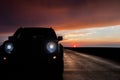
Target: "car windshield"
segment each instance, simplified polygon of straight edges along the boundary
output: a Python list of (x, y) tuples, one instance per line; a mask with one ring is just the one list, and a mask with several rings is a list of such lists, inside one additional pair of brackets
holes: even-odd
[(15, 36), (18, 38), (24, 37), (29, 38), (27, 37), (32, 37), (37, 38), (35, 37), (49, 38), (56, 39), (57, 37), (53, 29), (49, 28), (23, 28), (25, 29), (16, 31)]

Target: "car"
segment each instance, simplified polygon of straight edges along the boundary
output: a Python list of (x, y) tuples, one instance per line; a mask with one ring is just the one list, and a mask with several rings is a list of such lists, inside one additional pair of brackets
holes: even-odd
[(14, 34), (10, 36), (8, 36), (8, 40), (4, 41), (4, 42), (0, 47), (0, 65), (4, 67), (4, 70), (13, 71), (32, 71), (38, 71), (46, 74), (47, 73), (52, 74), (48, 72), (55, 72), (55, 74), (59, 74), (57, 73), (61, 74), (59, 75), (63, 74), (64, 63), (63, 56), (64, 50), (63, 45), (59, 42), (63, 40), (63, 37), (61, 36), (57, 36), (54, 29), (50, 27), (51, 28), (37, 27), (19, 27)]

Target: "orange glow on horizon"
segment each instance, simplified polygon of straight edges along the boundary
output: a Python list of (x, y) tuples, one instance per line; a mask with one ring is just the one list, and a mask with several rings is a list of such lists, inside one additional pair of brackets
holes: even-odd
[[(114, 25), (110, 26), (104, 26), (97, 28), (99, 27), (94, 28), (78, 29), (71, 30), (69, 29), (70, 30), (65, 30), (57, 31), (58, 34), (63, 36), (63, 41), (61, 42), (65, 45), (69, 46), (76, 47), (76, 43), (77, 45), (77, 47), (92, 44), (94, 45), (101, 44), (113, 44), (120, 43), (120, 37), (117, 37), (120, 35), (119, 31), (120, 29), (120, 25)], [(82, 45), (81, 44), (82, 42)]]
[(75, 44), (73, 46), (74, 48), (77, 47)]
[[(67, 23), (66, 21), (66, 24), (62, 24), (58, 26), (59, 25), (52, 25), (52, 28), (56, 30), (54, 31), (66, 30), (70, 30), (81, 29), (96, 28), (100, 28), (105, 26), (108, 27), (112, 25), (120, 25), (120, 21), (116, 21), (114, 22), (110, 22), (98, 23), (92, 24), (86, 23), (88, 24), (84, 23), (76, 22), (71, 22)], [(69, 28), (70, 29), (68, 29), (68, 28)]]

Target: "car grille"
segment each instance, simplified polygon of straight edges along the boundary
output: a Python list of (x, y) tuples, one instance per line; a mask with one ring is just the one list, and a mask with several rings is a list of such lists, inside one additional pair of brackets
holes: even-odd
[(27, 40), (25, 42), (25, 40), (21, 42), (23, 43), (20, 43), (21, 47), (19, 47), (19, 51), (23, 53), (25, 54), (22, 56), (29, 56), (30, 58), (39, 57), (39, 58), (42, 57), (40, 58), (46, 57), (47, 53), (46, 49), (46, 45), (47, 41), (44, 39), (31, 39)]

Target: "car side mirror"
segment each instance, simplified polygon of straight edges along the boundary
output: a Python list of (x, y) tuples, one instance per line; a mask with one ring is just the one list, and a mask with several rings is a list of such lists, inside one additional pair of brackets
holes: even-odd
[(13, 39), (13, 36), (9, 36), (8, 39), (11, 40)]
[(58, 36), (58, 41), (64, 40), (63, 39), (63, 37), (62, 36)]

